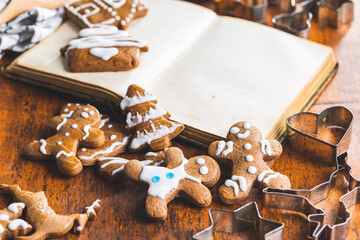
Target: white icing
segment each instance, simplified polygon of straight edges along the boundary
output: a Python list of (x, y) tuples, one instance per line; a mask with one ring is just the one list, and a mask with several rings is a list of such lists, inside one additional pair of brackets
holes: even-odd
[(154, 119), (158, 118), (167, 114), (167, 111), (161, 107), (157, 105), (155, 105), (155, 108), (150, 107), (148, 111), (146, 112), (144, 116), (142, 116), (138, 113), (135, 114), (137, 115), (132, 116), (130, 111), (127, 115), (126, 124), (127, 122), (127, 127), (130, 128), (135, 126), (140, 123), (148, 121)]
[(106, 119), (102, 119), (100, 125), (99, 124), (99, 129), (101, 129), (105, 124), (107, 122), (111, 119), (108, 118), (104, 118)]
[(63, 143), (60, 141), (56, 143), (59, 145), (61, 145)]
[(67, 132), (66, 131), (65, 136), (69, 136), (69, 133)]
[(262, 181), (265, 175), (269, 173), (276, 173), (274, 171), (270, 169), (271, 170), (266, 170), (260, 173), (257, 178), (258, 181)]
[(227, 149), (222, 152), (222, 156), (226, 156), (233, 151), (233, 142), (231, 141), (229, 141), (226, 143)]
[(75, 229), (80, 232), (81, 231), (84, 229), (80, 226), (79, 226)]
[(45, 209), (41, 209), (40, 212), (43, 213), (45, 212)]
[(252, 155), (248, 155), (245, 157), (246, 161), (251, 162), (255, 159), (254, 158)]
[(255, 174), (257, 170), (255, 166), (250, 166), (247, 170), (249, 174)]
[(233, 127), (230, 129), (230, 133), (233, 134), (235, 134), (239, 132), (241, 130), (237, 127)]
[(246, 132), (242, 134), (240, 133), (237, 134), (237, 138), (241, 139), (245, 139), (246, 138), (250, 135), (250, 131), (246, 131)]
[(68, 107), (67, 109), (66, 107), (64, 110), (65, 113), (69, 111)]
[(100, 203), (99, 205), (100, 200), (98, 198), (91, 206), (87, 207), (85, 207), (86, 211), (88, 214), (91, 213), (95, 213), (95, 211), (94, 207), (99, 206), (97, 207), (101, 207)]
[(76, 124), (72, 124), (71, 128), (72, 127), (73, 128), (77, 128), (79, 126)]
[(89, 110), (89, 115), (94, 115), (95, 113), (92, 109), (90, 112)]
[(84, 151), (82, 152), (86, 151), (86, 148), (82, 148), (81, 151)]
[(205, 164), (205, 159), (201, 158), (198, 158), (196, 161), (196, 163), (201, 165)]
[(57, 124), (56, 130), (59, 131), (62, 126), (67, 122), (67, 118), (64, 118), (60, 124), (58, 126)]
[(25, 204), (21, 202), (17, 202), (19, 203), (13, 203), (8, 206), (8, 210), (10, 210), (12, 212), (17, 214), (19, 212), (18, 207), (22, 208), (23, 209), (25, 208)]
[(5, 230), (1, 224), (0, 225), (0, 234), (4, 232)]
[(137, 47), (141, 48), (146, 47), (146, 43), (140, 40), (135, 39), (130, 37), (126, 31), (118, 30), (116, 33), (108, 35), (93, 35), (85, 37), (74, 39), (69, 41), (68, 45), (67, 52), (72, 49), (86, 49), (91, 48), (89, 49), (103, 48), (93, 51), (90, 50), (90, 53), (94, 55), (96, 54), (102, 58), (108, 57), (109, 53), (104, 54), (105, 50), (104, 48), (111, 48), (111, 54), (114, 54), (114, 51), (118, 51), (116, 47)]
[(145, 154), (145, 157), (153, 156), (157, 156), (157, 153), (153, 152), (149, 152)]
[(184, 167), (187, 164), (188, 160), (184, 158), (179, 166), (173, 169), (169, 169), (164, 167), (144, 166), (142, 171), (139, 177), (139, 179), (149, 184), (148, 195), (158, 197), (164, 199), (168, 193), (177, 188), (180, 180), (184, 179), (188, 179), (201, 184), (200, 180), (189, 175), (185, 172)]
[(106, 163), (101, 165), (101, 168), (104, 168), (108, 166), (108, 165), (117, 164), (125, 164), (129, 162), (129, 160), (123, 158), (117, 157), (103, 157), (99, 158), (99, 161), (110, 160), (110, 159), (112, 160)]
[(277, 173), (270, 175), (263, 180), (263, 183), (268, 184), (269, 184), (269, 182), (272, 178), (276, 178), (281, 174), (277, 172)]
[(4, 221), (9, 220), (9, 216), (5, 214), (1, 214), (0, 217), (0, 221)]
[(90, 109), (86, 107), (85, 106), (84, 111), (88, 111)]
[(202, 166), (199, 170), (200, 174), (205, 175), (207, 174), (209, 170), (206, 166)]
[(79, 33), (79, 37), (85, 37), (97, 35), (107, 35), (116, 33), (118, 30), (119, 29), (115, 26), (101, 26), (103, 27), (95, 28), (86, 28), (82, 29)]
[(217, 145), (217, 149), (215, 153), (217, 155), (219, 155), (223, 150), (226, 144), (227, 143), (223, 140), (222, 140), (220, 141), (219, 141)]
[(114, 125), (110, 124), (109, 123), (108, 128), (112, 128), (113, 126)]
[(67, 106), (71, 106), (71, 103), (68, 103)]
[(244, 123), (243, 127), (244, 129), (248, 129), (251, 128), (251, 124), (247, 122), (245, 123)]
[(234, 191), (235, 196), (238, 196), (238, 184), (237, 186), (236, 182), (233, 181), (229, 179), (225, 181), (225, 186), (230, 187), (232, 187)]
[(145, 144), (145, 143), (150, 144), (153, 140), (158, 139), (171, 133), (172, 133), (178, 128), (182, 126), (183, 125), (179, 124), (171, 122), (171, 126), (169, 127), (165, 127), (167, 126), (160, 125), (158, 129), (157, 130), (152, 122), (151, 125), (153, 131), (152, 132), (148, 132), (146, 131), (142, 133), (138, 130), (136, 135), (133, 139), (130, 146), (132, 149), (136, 149)]
[(41, 145), (39, 149), (42, 154), (46, 154), (47, 153), (45, 147), (47, 144), (47, 142), (43, 139), (42, 138), (39, 142), (41, 143)]
[[(65, 114), (61, 114), (61, 117), (68, 118), (70, 118), (74, 112), (75, 111), (70, 111), (69, 113)], [(65, 120), (65, 122), (66, 122), (66, 121)]]
[(131, 107), (138, 104), (142, 103), (156, 100), (156, 96), (151, 94), (146, 91), (145, 90), (144, 95), (140, 95), (140, 93), (138, 92), (136, 93), (138, 94), (132, 97), (125, 96), (121, 102), (120, 105), (121, 109), (123, 110), (126, 108)]
[(64, 151), (62, 150), (58, 152), (56, 156), (56, 158), (58, 158), (62, 155), (66, 156), (67, 157), (74, 156), (75, 154), (73, 152), (67, 153)]
[(236, 179), (239, 183), (240, 189), (242, 192), (246, 192), (248, 188), (247, 186), (247, 182), (245, 178), (241, 176), (233, 175), (231, 179), (235, 181)]
[(129, 137), (127, 136), (123, 138), (122, 142), (115, 142), (110, 145), (110, 146), (103, 150), (98, 151), (94, 153), (90, 156), (79, 156), (80, 159), (88, 160), (93, 158), (98, 155), (103, 154), (107, 154), (113, 152), (116, 146), (122, 146), (127, 144), (129, 139)]
[(81, 117), (86, 118), (88, 118), (89, 117), (88, 113), (84, 112), (82, 112), (81, 115)]
[(91, 48), (89, 51), (90, 54), (99, 58), (100, 58), (105, 61), (109, 60), (111, 58), (119, 53), (119, 51), (118, 49), (113, 47), (111, 48), (106, 48), (94, 47), (96, 48)]
[(117, 136), (115, 135), (111, 135), (110, 138), (110, 140), (113, 140), (117, 138)]
[(270, 156), (272, 155), (271, 146), (269, 141), (267, 140), (259, 140), (259, 142), (261, 146), (261, 151), (262, 153), (267, 155)]
[(246, 143), (244, 146), (245, 151), (246, 150), (250, 150), (252, 146), (250, 145), (252, 144)]
[(9, 230), (13, 231), (19, 227), (23, 227), (21, 228), (26, 229), (30, 226), (28, 223), (21, 219), (14, 219), (16, 220), (12, 220), (8, 225)]
[(89, 132), (90, 126), (89, 124), (87, 127), (86, 125), (83, 129), (84, 134), (85, 132), (85, 136), (81, 138), (83, 139), (81, 140), (85, 140), (89, 135)]
[(123, 171), (125, 166), (122, 166), (112, 171), (112, 175), (114, 175), (119, 172), (122, 172)]
[(80, 106), (80, 104), (78, 103), (76, 103), (76, 106)]

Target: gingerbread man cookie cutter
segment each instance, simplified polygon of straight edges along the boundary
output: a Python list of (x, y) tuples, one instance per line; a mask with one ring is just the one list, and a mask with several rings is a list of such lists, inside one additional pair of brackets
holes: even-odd
[(258, 209), (256, 202), (252, 202), (234, 211), (225, 210), (219, 209), (209, 209), (209, 214), (211, 222), (211, 226), (206, 229), (193, 235), (193, 239), (198, 240), (213, 239), (214, 232), (218, 232), (235, 233), (240, 232), (252, 226), (256, 226), (257, 233), (260, 239), (282, 239), (283, 234), (283, 230), (284, 224), (266, 219), (261, 216)]
[(295, 11), (289, 14), (280, 14), (275, 16), (272, 20), (273, 23), (275, 28), (303, 38), (309, 38), (309, 34), (311, 27), (312, 14), (311, 12), (303, 11)]
[(354, 18), (354, 2), (350, 0), (321, 0), (317, 2), (317, 19), (321, 26), (329, 26), (333, 28), (337, 28), (344, 24), (347, 24), (352, 22)]

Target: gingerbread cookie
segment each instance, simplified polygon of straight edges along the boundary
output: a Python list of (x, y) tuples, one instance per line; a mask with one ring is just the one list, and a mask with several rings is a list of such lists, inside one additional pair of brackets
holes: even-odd
[(86, 212), (82, 214), (62, 215), (57, 215), (48, 205), (47, 199), (45, 196), (44, 192), (39, 192), (35, 193), (21, 190), (18, 185), (12, 185), (0, 184), (0, 193), (7, 193), (11, 195), (13, 199), (22, 203), (27, 207), (26, 220), (32, 225), (35, 230), (28, 236), (18, 237), (15, 239), (30, 240), (43, 240), (43, 239), (59, 237), (67, 233), (73, 228), (74, 232), (78, 233), (83, 230), (88, 220), (93, 220), (96, 216), (96, 212), (100, 207), (100, 200), (95, 201), (90, 207), (85, 208)]
[(127, 28), (132, 20), (138, 18), (142, 17), (146, 15), (148, 10), (143, 3), (139, 0), (70, 0), (65, 6), (66, 13), (71, 20), (76, 24), (82, 28), (91, 28), (98, 27), (104, 25), (110, 25), (117, 26), (118, 28), (123, 30)]
[(33, 229), (31, 225), (22, 219), (19, 218), (22, 216), (23, 210), (25, 208), (25, 204), (21, 202), (17, 202), (19, 203), (13, 203), (9, 205), (7, 209), (0, 210), (0, 240), (14, 239), (18, 237), (19, 236), (23, 236), (29, 234), (32, 230)]
[(158, 221), (166, 219), (167, 215), (167, 204), (176, 197), (183, 196), (187, 198), (196, 205), (200, 207), (205, 207), (210, 205), (212, 201), (212, 197), (208, 187), (215, 185), (220, 176), (220, 168), (215, 160), (208, 156), (198, 156), (187, 160), (179, 148), (172, 147), (167, 150), (165, 154), (165, 163), (166, 167), (144, 166), (138, 160), (133, 160), (125, 165), (125, 172), (126, 176), (133, 180), (145, 182), (149, 185), (148, 194), (146, 201), (146, 211), (148, 216), (153, 220)]
[(145, 52), (149, 50), (145, 42), (129, 37), (128, 33), (110, 25), (97, 28), (90, 28), (84, 29), (79, 32), (79, 38), (69, 41), (68, 45), (60, 49), (61, 54), (66, 58), (68, 69), (72, 72), (93, 72), (116, 71), (126, 71), (136, 68), (140, 62), (140, 52)]
[(221, 162), (232, 165), (232, 175), (231, 179), (226, 180), (224, 185), (219, 188), (219, 194), (222, 201), (227, 204), (236, 204), (248, 196), (253, 186), (256, 186), (261, 188), (268, 187), (287, 189), (291, 188), (290, 179), (286, 176), (275, 172), (269, 168), (266, 162), (277, 159), (281, 155), (282, 149), (281, 144), (275, 140), (263, 140), (260, 130), (250, 123), (246, 122), (238, 122), (231, 127), (228, 133), (226, 141), (217, 141), (212, 143), (208, 149), (208, 154)]
[[(119, 157), (101, 157), (98, 161), (98, 166), (99, 172), (101, 177), (106, 178), (108, 182), (113, 183), (121, 181), (124, 179), (124, 167), (130, 160)], [(149, 165), (158, 166), (162, 163), (165, 158), (165, 154), (164, 151), (160, 151), (162, 152), (155, 153), (151, 152), (150, 154), (145, 154), (145, 160), (139, 162), (145, 166)]]
[(84, 166), (88, 166), (95, 165), (97, 160), (104, 157), (111, 157), (116, 156), (121, 153), (125, 151), (128, 145), (130, 137), (126, 129), (124, 124), (117, 122), (111, 121), (109, 116), (103, 114), (100, 126), (99, 127), (104, 133), (105, 137), (105, 141), (103, 145), (97, 148), (79, 148), (77, 154), (78, 158), (80, 159)]
[(24, 156), (32, 160), (45, 160), (55, 158), (59, 170), (66, 176), (74, 176), (81, 172), (83, 167), (80, 160), (76, 156), (78, 146), (95, 148), (101, 146), (105, 140), (104, 134), (101, 130), (97, 129), (101, 122), (100, 114), (96, 108), (90, 105), (88, 106), (79, 108), (74, 111), (69, 118), (60, 116), (56, 116), (49, 120), (48, 124), (52, 129), (56, 129), (57, 133), (53, 136), (47, 139), (42, 139), (39, 141), (34, 141), (26, 146), (23, 152)]
[(184, 125), (180, 123), (168, 120), (170, 114), (164, 109), (157, 105), (157, 101), (155, 96), (149, 93), (137, 85), (134, 84), (129, 86), (126, 95), (120, 104), (120, 106), (123, 112), (127, 117), (126, 121), (129, 132), (134, 134), (134, 135), (129, 146), (129, 151), (135, 152), (149, 147), (152, 151), (161, 150), (170, 146), (170, 141), (183, 131)]

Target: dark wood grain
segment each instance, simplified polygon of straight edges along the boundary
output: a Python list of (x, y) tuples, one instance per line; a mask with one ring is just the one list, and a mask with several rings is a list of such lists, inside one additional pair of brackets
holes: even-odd
[[(154, 223), (147, 220), (144, 207), (145, 189), (131, 184), (126, 181), (116, 184), (110, 184), (100, 178), (95, 167), (86, 167), (82, 173), (72, 178), (64, 177), (58, 172), (54, 161), (44, 162), (28, 161), (20, 156), (20, 151), (25, 145), (33, 140), (45, 137), (47, 133), (45, 126), (47, 120), (57, 113), (62, 105), (68, 102), (84, 102), (82, 99), (0, 77), (0, 183), (19, 184), (23, 189), (31, 191), (45, 191), (50, 204), (57, 213), (74, 213), (82, 210), (87, 205), (100, 197), (103, 206), (95, 222), (90, 222), (81, 235), (68, 234), (60, 239), (188, 239), (195, 233), (209, 226), (208, 208), (197, 208), (184, 199), (173, 200), (169, 205), (169, 216), (164, 222)], [(333, 47), (340, 66), (336, 76), (311, 109), (316, 112), (333, 105), (343, 105), (348, 107), (354, 112), (355, 118), (353, 129), (352, 143), (349, 150), (349, 160), (354, 170), (354, 174), (360, 178), (359, 148), (360, 138), (359, 116), (360, 112), (360, 46), (360, 21), (357, 17), (351, 26), (345, 26), (339, 29), (322, 28), (313, 21), (309, 40)], [(282, 157), (272, 164), (274, 169), (289, 176), (294, 188), (311, 188), (327, 180), (334, 168), (326, 167), (311, 159), (306, 159), (291, 150), (285, 143)], [(284, 239), (306, 239), (307, 222), (304, 216), (279, 210), (261, 209), (261, 214), (267, 218), (285, 223)], [(228, 207), (220, 202), (216, 189), (230, 175), (230, 168), (222, 166), (223, 174), (219, 183), (211, 189), (214, 199), (211, 208), (236, 209), (244, 204), (255, 200), (261, 205), (260, 190), (253, 189), (251, 196), (238, 205)], [(344, 188), (340, 184), (333, 192), (332, 197), (318, 204), (327, 211), (327, 222), (333, 223), (337, 213), (338, 199)], [(347, 239), (359, 239), (360, 205), (355, 205), (349, 209), (354, 215), (350, 223), (350, 232)], [(173, 145), (181, 148), (187, 157), (203, 154), (207, 151), (181, 141), (174, 141)], [(251, 238), (255, 237), (253, 228), (234, 236)], [(10, 199), (5, 196), (0, 196), (0, 209), (5, 207)], [(14, 59), (16, 55), (10, 55), (0, 61), (1, 67)], [(192, 0), (208, 7), (214, 8), (210, 1)], [(271, 18), (277, 11), (271, 8), (268, 13), (268, 23), (271, 23)], [(355, 3), (355, 16), (360, 16), (360, 5)], [(218, 239), (226, 239), (233, 236), (226, 234), (217, 234)], [(130, 158), (140, 158), (142, 154), (126, 154)], [(110, 111), (104, 106), (97, 106), (102, 111)]]

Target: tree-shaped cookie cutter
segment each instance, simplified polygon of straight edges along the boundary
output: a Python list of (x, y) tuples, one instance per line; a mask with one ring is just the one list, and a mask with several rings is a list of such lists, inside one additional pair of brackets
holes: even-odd
[[(312, 239), (324, 239), (333, 240), (344, 239), (348, 233), (351, 214), (347, 209), (355, 204), (360, 203), (360, 181), (351, 175), (351, 168), (346, 160), (347, 156), (346, 152), (350, 144), (353, 118), (352, 112), (347, 108), (340, 106), (334, 106), (326, 109), (318, 114), (307, 112), (295, 114), (291, 116), (286, 120), (287, 126), (287, 140), (291, 148), (304, 154), (319, 158), (323, 162), (329, 165), (336, 166), (336, 170), (331, 174), (329, 180), (309, 190), (304, 189), (296, 190), (287, 190), (272, 188), (267, 188), (263, 190), (263, 207), (295, 211), (306, 215), (309, 222), (309, 231), (308, 236)], [(345, 176), (349, 183), (349, 192), (342, 196), (339, 200), (341, 202), (338, 216), (342, 221), (331, 226), (324, 223), (325, 212), (313, 205), (327, 198), (328, 194), (336, 182), (336, 178), (341, 175)], [(238, 232), (250, 226), (249, 221), (243, 223), (239, 223), (237, 228), (231, 228), (234, 224), (234, 217), (230, 218), (225, 214), (221, 214), (214, 220), (212, 216), (212, 211), (219, 211), (227, 212), (224, 210), (209, 209), (212, 224), (210, 227), (194, 235), (193, 239), (211, 239), (213, 235), (214, 231), (223, 231), (231, 233)], [(265, 229), (269, 230), (264, 224), (257, 228), (260, 239), (282, 239), (283, 225), (273, 229), (266, 234)], [(341, 135), (338, 136), (337, 141), (332, 143), (325, 141), (319, 130), (329, 129), (330, 128), (335, 128), (335, 133), (340, 129), (342, 130)], [(226, 228), (216, 226), (219, 221), (223, 224), (227, 223), (231, 230), (226, 231)], [(257, 204), (252, 202), (247, 205), (233, 212), (234, 216), (236, 212), (248, 207), (251, 204)], [(317, 138), (319, 133), (321, 138)]]

